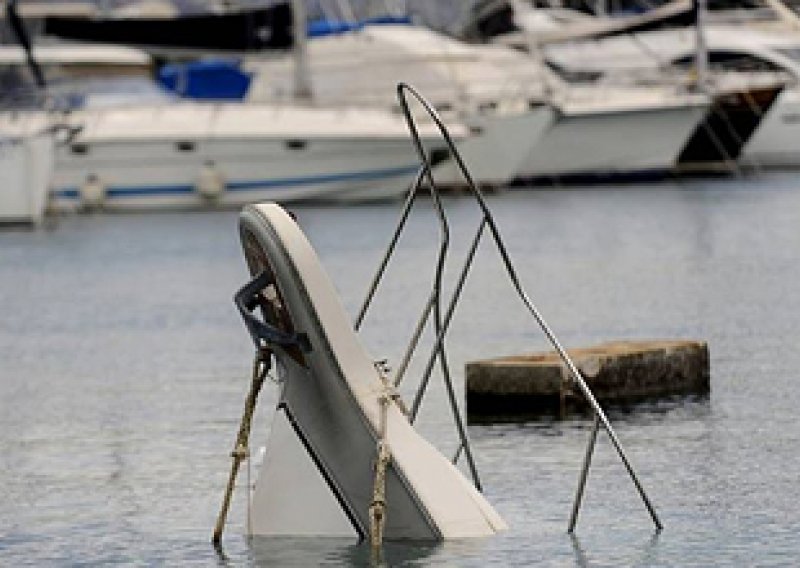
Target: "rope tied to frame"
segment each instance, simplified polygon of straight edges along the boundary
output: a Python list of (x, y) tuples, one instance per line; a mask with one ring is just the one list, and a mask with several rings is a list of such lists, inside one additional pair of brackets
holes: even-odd
[(397, 406), (406, 417), (409, 417), (409, 411), (399, 392), (396, 387), (390, 379), (389, 374), (391, 370), (386, 359), (374, 362), (375, 367), (378, 372), (378, 376), (383, 386), (384, 392)]
[(386, 439), (388, 409), (393, 400), (399, 396), (383, 374), (379, 373), (382, 380), (383, 388), (378, 397), (378, 402), (380, 406), (378, 437), (376, 448), (377, 457), (374, 468), (373, 497), (369, 508), (370, 528), (370, 542), (373, 550), (379, 550), (382, 544), (386, 519), (386, 500), (385, 487), (387, 466), (391, 461), (391, 455)]

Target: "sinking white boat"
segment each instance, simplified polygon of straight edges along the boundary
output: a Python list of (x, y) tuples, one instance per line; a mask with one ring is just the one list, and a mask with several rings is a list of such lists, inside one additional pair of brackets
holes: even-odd
[[(575, 365), (542, 318), (521, 285), (491, 214), (436, 111), (411, 87), (401, 84), (398, 92), (421, 160), (420, 174), (426, 174), (427, 184), (419, 176), (404, 204), (397, 227), (354, 324), (347, 315), (331, 281), (294, 218), (274, 202), (247, 206), (240, 215), (239, 232), (251, 279), (234, 298), (256, 348), (252, 381), (236, 442), (231, 473), (212, 541), (219, 546), (240, 463), (249, 457), (249, 435), (258, 394), (271, 367), (280, 390), (263, 461), (248, 506), (248, 529), (251, 535), (278, 537), (346, 537), (369, 541), (376, 549), (386, 540), (434, 541), (491, 536), (507, 528), (506, 523), (484, 498), (449, 373), (444, 339), (482, 236), (493, 239), (518, 296), (562, 357), (566, 369), (595, 411), (595, 421), (568, 530), (573, 531), (598, 430), (604, 427), (659, 530), (662, 526), (608, 420)], [(442, 231), (431, 295), (423, 310), (403, 361), (390, 378), (387, 368), (370, 357), (357, 335), (418, 195), (421, 191), (429, 191)], [(445, 300), (440, 292), (449, 246), (447, 215), (431, 172), (431, 158), (424, 152), (407, 104), (411, 92), (441, 131), (482, 214), (472, 244), (451, 296)], [(438, 360), (461, 443), (453, 463), (419, 435), (413, 426), (434, 365)], [(425, 327), (434, 321), (433, 347), (412, 404), (407, 409), (397, 390)], [(462, 454), (468, 460), (473, 483), (469, 482), (454, 465)]]
[(49, 131), (28, 136), (0, 136), (0, 224), (28, 224), (37, 225), (43, 220), (47, 206), (54, 160), (54, 137)]
[(455, 466), (417, 433), (359, 340), (333, 286), (311, 246), (292, 218), (278, 205), (264, 204), (245, 208), (239, 221), (242, 242), (251, 274), (267, 276), (254, 289), (259, 293), (265, 290), (272, 303), (263, 309), (273, 312), (272, 325), (281, 326), (277, 331), (290, 337), (303, 330), (302, 348), (286, 342), (284, 349), (275, 349), (278, 379), (283, 386), (267, 446), (266, 456), (253, 495), (251, 533), (257, 535), (349, 536), (363, 539), (369, 532), (375, 473), (373, 469), (379, 439), (385, 443), (391, 456), (385, 477), (385, 500), (388, 505), (384, 535), (386, 539), (437, 540), (491, 535), (507, 527), (503, 520)]

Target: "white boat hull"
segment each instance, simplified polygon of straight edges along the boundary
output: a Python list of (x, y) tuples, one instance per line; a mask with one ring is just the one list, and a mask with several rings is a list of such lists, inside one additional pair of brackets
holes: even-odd
[[(93, 173), (102, 184), (104, 193), (103, 206), (108, 209), (221, 206), (236, 206), (267, 198), (284, 203), (308, 200), (330, 201), (383, 199), (403, 195), (418, 164), (407, 140), (309, 140), (302, 154), (288, 148), (284, 140), (241, 140), (229, 139), (200, 143), (193, 155), (180, 155), (174, 148), (175, 142), (147, 141), (98, 143), (93, 146), (93, 156), (86, 159), (69, 155), (69, 147), (59, 153), (54, 183), (56, 204), (63, 209), (81, 205), (83, 186)], [(202, 195), (197, 187), (205, 169), (210, 167), (224, 185), (218, 196), (210, 198)], [(206, 156), (213, 156), (213, 166), (208, 166)]]
[[(67, 144), (58, 147), (53, 182), (54, 207), (65, 211), (91, 205), (111, 210), (159, 208), (231, 207), (266, 199), (285, 203), (308, 200), (327, 201), (360, 201), (384, 199), (404, 195), (419, 164), (402, 118), (377, 111), (335, 111), (262, 105), (180, 103), (176, 104), (76, 111), (64, 118), (82, 130)], [(29, 128), (48, 119), (40, 113), (28, 120)]]
[(793, 168), (800, 167), (800, 88), (794, 87), (785, 89), (780, 95), (744, 148), (741, 161), (745, 166), (787, 168)]
[(53, 138), (49, 133), (21, 137), (14, 137), (0, 140), (0, 223), (13, 223), (38, 224), (44, 216), (53, 168)]
[(708, 103), (697, 101), (692, 103), (609, 109), (604, 112), (599, 108), (588, 111), (566, 109), (564, 113), (534, 147), (520, 169), (520, 178), (532, 178), (587, 175), (622, 174), (672, 170), (681, 150), (708, 108)]
[[(497, 187), (505, 185), (514, 179), (519, 171), (520, 167), (556, 119), (557, 112), (550, 105), (544, 105), (518, 114), (500, 114), (472, 119), (472, 124), (480, 133), (463, 140), (456, 146), (474, 182), (479, 185)], [(434, 168), (433, 172), (435, 181), (443, 186), (464, 186), (463, 173), (459, 171), (453, 160), (449, 160)]]
[(277, 314), (266, 322), (281, 329), (282, 333), (303, 334), (307, 345), (303, 350), (276, 349), (275, 356), (281, 390), (278, 411), (253, 496), (251, 534), (269, 536), (350, 536), (363, 539), (369, 532), (378, 439), (383, 439), (391, 456), (386, 471), (386, 514), (385, 539), (435, 540), (487, 536), (507, 528), (505, 522), (453, 464), (418, 434), (393, 398), (382, 407), (381, 400), (387, 393), (370, 356), (365, 352), (330, 280), (306, 238), (286, 212), (272, 203), (246, 207), (240, 217), (240, 232), (247, 261), (253, 276), (267, 272), (270, 281), (261, 295), (262, 314)]

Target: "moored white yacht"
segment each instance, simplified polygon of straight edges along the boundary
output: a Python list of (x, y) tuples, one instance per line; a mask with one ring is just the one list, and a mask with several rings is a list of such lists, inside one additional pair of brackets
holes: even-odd
[[(714, 11), (707, 14), (701, 37), (709, 71), (707, 87), (713, 90), (716, 102), (738, 97), (742, 102), (739, 108), (726, 110), (730, 116), (723, 122), (730, 123), (740, 141), (730, 146), (742, 146), (728, 153), (745, 165), (772, 166), (800, 165), (800, 126), (792, 118), (800, 113), (800, 91), (797, 86), (800, 70), (800, 19), (783, 9), (777, 0), (772, 0), (756, 14), (752, 11)], [(695, 61), (698, 50), (698, 31), (695, 27), (673, 26), (678, 17), (695, 19), (687, 2), (674, 2), (656, 10), (657, 14), (632, 17), (608, 18), (583, 17), (576, 23), (548, 17), (549, 11), (516, 4), (524, 13), (517, 21), (545, 43), (542, 48), (548, 61), (567, 74), (596, 77), (599, 83), (622, 80), (654, 82), (660, 73), (661, 81), (679, 83), (696, 78)], [(768, 82), (788, 82), (788, 86), (775, 97), (764, 96)], [(759, 117), (748, 116), (748, 107), (758, 110)], [(768, 8), (777, 9), (770, 17)], [(725, 135), (726, 127), (718, 133)]]
[[(782, 73), (789, 82), (742, 150), (743, 162), (766, 166), (800, 166), (800, 90), (800, 33), (783, 28), (768, 30), (738, 25), (710, 24), (704, 29), (710, 69), (716, 71), (749, 73), (756, 72)], [(547, 50), (554, 59), (565, 65), (591, 66), (595, 70), (599, 70), (602, 60), (599, 54), (604, 54), (608, 65), (620, 67), (625, 61), (627, 69), (653, 68), (665, 64), (684, 66), (691, 65), (694, 56), (695, 42), (693, 31), (687, 29), (671, 29), (637, 34), (633, 37), (608, 38), (591, 44), (553, 46)], [(662, 61), (655, 61), (647, 53), (658, 53)]]
[[(268, 197), (281, 203), (305, 200), (338, 201), (363, 201), (400, 196), (406, 191), (416, 169), (413, 149), (407, 139), (407, 130), (401, 118), (376, 110), (319, 109), (288, 105), (244, 105), (236, 103), (202, 103), (178, 102), (162, 104), (130, 105), (108, 108), (88, 108), (55, 115), (78, 131), (68, 144), (58, 146), (53, 184), (53, 205), (57, 208), (102, 207), (107, 209), (227, 206), (239, 205)], [(0, 115), (0, 130), (23, 133), (36, 131), (55, 118), (53, 114), (42, 111), (19, 112)]]
[[(399, 79), (419, 86), (441, 112), (450, 112), (475, 130), (489, 129), (495, 121), (504, 119), (512, 123), (533, 112), (540, 113), (544, 107), (555, 111), (555, 118), (544, 131), (531, 131), (525, 143), (516, 143), (518, 169), (515, 177), (558, 176), (591, 173), (627, 173), (644, 170), (670, 170), (710, 103), (706, 96), (673, 88), (652, 87), (624, 88), (603, 92), (566, 84), (534, 58), (499, 46), (476, 46), (463, 43), (426, 29), (404, 25), (363, 26), (357, 32), (312, 39), (309, 43), (310, 74), (313, 78), (317, 102), (332, 106), (348, 100), (372, 106), (390, 106), (391, 85)], [(251, 62), (250, 67), (257, 71), (251, 90), (250, 100), (279, 100), (290, 92), (291, 61)], [(492, 161), (495, 155), (490, 147), (484, 154)]]
[[(82, 106), (64, 111), (33, 109), (15, 109), (0, 113), (0, 131), (23, 136), (41, 130), (56, 121), (70, 126), (74, 130), (68, 143), (57, 148), (52, 201), (55, 208), (102, 207), (112, 209), (141, 208), (233, 206), (265, 199), (282, 202), (306, 200), (331, 201), (364, 201), (404, 195), (416, 169), (414, 149), (407, 140), (407, 127), (402, 118), (385, 109), (364, 110), (352, 107), (321, 110), (310, 105), (305, 97), (276, 104), (249, 104), (176, 101), (163, 96), (126, 96), (122, 93), (89, 94), (79, 97)], [(112, 68), (120, 62), (111, 53), (129, 62), (129, 51), (95, 46), (74, 48), (94, 54), (82, 61), (96, 67)], [(20, 42), (32, 56), (31, 70), (43, 84), (41, 66), (35, 65), (36, 48), (31, 49), (22, 25), (14, 18), (12, 1), (8, 12), (17, 25)], [(173, 22), (167, 18), (160, 20), (162, 27), (169, 27)], [(50, 91), (64, 95), (65, 89), (50, 87)], [(75, 46), (64, 44), (62, 56)], [(454, 135), (460, 139), (465, 132), (456, 128)], [(422, 126), (422, 136), (428, 140), (430, 133)], [(247, 14), (239, 14), (239, 23), (246, 22)], [(294, 38), (299, 51), (303, 38)], [(431, 151), (436, 151), (438, 142), (431, 145)], [(284, 5), (281, 13), (291, 14)]]
[[(309, 75), (314, 86), (314, 103), (331, 109), (352, 103), (367, 108), (399, 110), (395, 97), (395, 86), (398, 81), (405, 81), (419, 86), (449, 123), (464, 123), (472, 133), (459, 147), (476, 180), (485, 185), (503, 185), (514, 178), (522, 162), (554, 122), (558, 111), (542, 97), (543, 85), (539, 74), (533, 67), (511, 70), (505, 50), (495, 50), (501, 57), (494, 61), (474, 48), (426, 29), (400, 24), (364, 25), (351, 32), (312, 38), (308, 44)], [(278, 102), (292, 98), (294, 62), (287, 57), (266, 59), (254, 57), (245, 66), (254, 73), (248, 97), (251, 102)], [(463, 183), (451, 162), (445, 161), (436, 169), (439, 183), (459, 185)]]

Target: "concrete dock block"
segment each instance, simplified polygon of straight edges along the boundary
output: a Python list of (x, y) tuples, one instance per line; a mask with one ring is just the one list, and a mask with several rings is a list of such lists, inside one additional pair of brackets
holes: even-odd
[[(568, 351), (599, 403), (621, 404), (675, 395), (706, 394), (710, 389), (710, 369), (707, 343), (700, 341), (678, 340), (660, 340), (656, 341), (617, 341)], [(523, 420), (543, 415), (563, 416), (574, 411), (585, 411), (588, 407), (580, 390), (555, 352), (512, 356), (466, 363), (466, 382), (467, 416), (470, 423)]]

